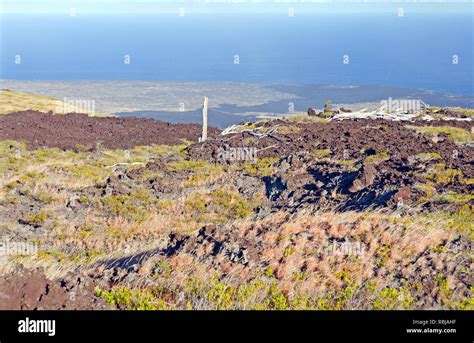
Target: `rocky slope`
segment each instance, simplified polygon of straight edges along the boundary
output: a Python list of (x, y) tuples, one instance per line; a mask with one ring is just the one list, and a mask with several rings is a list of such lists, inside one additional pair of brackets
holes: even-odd
[[(75, 115), (67, 127), (71, 133), (75, 124), (89, 140), (93, 131), (105, 138), (111, 129), (115, 134), (102, 149), (78, 149), (44, 133), (40, 144), (25, 136), (19, 137), (14, 124), (2, 132), (2, 162), (0, 219), (3, 240), (36, 243), (39, 251), (26, 256), (6, 256), (0, 290), (8, 308), (93, 308), (144, 309), (461, 309), (472, 308), (472, 255), (474, 155), (470, 121), (447, 120), (398, 122), (365, 119), (337, 121), (274, 120), (243, 124), (225, 136), (214, 130), (206, 143), (184, 143), (199, 134), (199, 127), (190, 126), (183, 132), (170, 125), (170, 134), (158, 134), (163, 124), (150, 121), (135, 123), (142, 133), (117, 128), (112, 119), (99, 119), (97, 131), (82, 124), (83, 118)], [(38, 278), (37, 289), (30, 291), (26, 278)], [(49, 290), (58, 296), (47, 302)], [(38, 125), (35, 130), (45, 132), (43, 126)], [(62, 149), (37, 148), (44, 145)], [(16, 270), (21, 263), (27, 269)]]

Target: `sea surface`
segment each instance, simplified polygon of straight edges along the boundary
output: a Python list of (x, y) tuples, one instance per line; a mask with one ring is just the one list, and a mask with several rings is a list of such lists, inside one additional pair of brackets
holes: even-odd
[(79, 11), (75, 16), (64, 14), (2, 14), (1, 23), (0, 80), (131, 80), (180, 81), (223, 81), (293, 85), (367, 85), (416, 89), (473, 97), (473, 19), (472, 4), (466, 4), (466, 11), (444, 12), (410, 11), (408, 6), (400, 17), (396, 10), (373, 12), (341, 13), (295, 12), (292, 17), (286, 13), (187, 13), (181, 17), (178, 13), (140, 14), (83, 14)]

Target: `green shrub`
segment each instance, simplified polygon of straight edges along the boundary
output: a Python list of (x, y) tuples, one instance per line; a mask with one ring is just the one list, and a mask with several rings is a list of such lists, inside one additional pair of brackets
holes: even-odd
[(274, 172), (274, 168), (272, 166), (279, 161), (279, 158), (275, 157), (269, 157), (267, 158), (258, 158), (256, 162), (257, 163), (246, 163), (242, 164), (242, 169), (250, 175), (253, 176), (266, 176), (270, 175)]
[(389, 153), (385, 152), (382, 152), (377, 154), (371, 155), (366, 157), (364, 161), (365, 164), (378, 163), (390, 159), (390, 157)]
[(447, 168), (444, 163), (439, 163), (432, 167), (427, 173), (423, 175), (426, 179), (433, 182), (438, 185), (442, 185), (444, 186), (453, 183), (456, 178), (463, 183), (463, 173), (459, 170)]
[(331, 150), (329, 149), (317, 149), (313, 151), (310, 154), (316, 158), (316, 159), (320, 159), (330, 157), (331, 153)]
[(414, 301), (409, 291), (403, 289), (399, 289), (387, 287), (379, 291), (375, 299), (373, 300), (372, 305), (375, 310), (385, 310), (406, 309), (410, 309), (412, 306)]
[(42, 224), (47, 220), (49, 216), (47, 212), (46, 211), (42, 211), (35, 214), (30, 215), (26, 217), (26, 221), (31, 224), (37, 225), (41, 225)]
[(121, 216), (135, 222), (142, 222), (146, 219), (148, 214), (147, 207), (152, 204), (153, 200), (150, 194), (145, 190), (137, 190), (128, 195), (109, 196), (101, 199), (101, 204), (109, 214)]
[(211, 191), (210, 195), (213, 203), (224, 210), (226, 217), (231, 218), (243, 218), (247, 217), (250, 213), (251, 209), (248, 203), (237, 194), (227, 192), (221, 189)]

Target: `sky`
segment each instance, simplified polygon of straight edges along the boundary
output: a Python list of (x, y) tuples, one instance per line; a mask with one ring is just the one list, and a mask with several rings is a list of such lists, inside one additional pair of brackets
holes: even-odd
[(300, 14), (318, 12), (374, 12), (408, 6), (416, 11), (427, 11), (458, 12), (473, 11), (472, 0), (337, 0), (182, 0), (170, 1), (148, 0), (0, 0), (0, 13), (4, 14), (13, 13), (36, 14), (68, 14), (73, 8), (77, 15), (82, 14), (159, 13), (177, 13), (182, 7), (187, 14), (198, 13), (286, 13), (290, 7)]

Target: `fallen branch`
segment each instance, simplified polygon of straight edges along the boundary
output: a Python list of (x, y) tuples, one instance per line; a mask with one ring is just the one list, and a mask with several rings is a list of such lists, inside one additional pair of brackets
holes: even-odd
[(280, 145), (278, 144), (273, 144), (275, 145), (268, 146), (264, 148), (260, 149), (257, 149), (256, 152), (262, 151), (277, 147)]
[(248, 132), (249, 134), (258, 138), (261, 138), (269, 136), (275, 131), (277, 130), (278, 126), (278, 125), (271, 128), (265, 132), (261, 132), (260, 130), (256, 129), (243, 129), (241, 125), (233, 125), (228, 127), (221, 132), (221, 135), (237, 134), (238, 133)]
[(387, 119), (395, 121), (407, 121), (412, 120), (421, 115), (421, 111), (410, 113), (404, 109), (400, 108), (394, 110), (388, 111), (383, 107), (370, 111), (363, 109), (359, 111), (346, 113), (341, 113), (333, 115), (330, 119), (332, 120), (355, 119)]
[(242, 132), (240, 131), (236, 131), (236, 129), (240, 126), (238, 125), (232, 125), (224, 129), (221, 133), (221, 135), (225, 135), (237, 133)]

